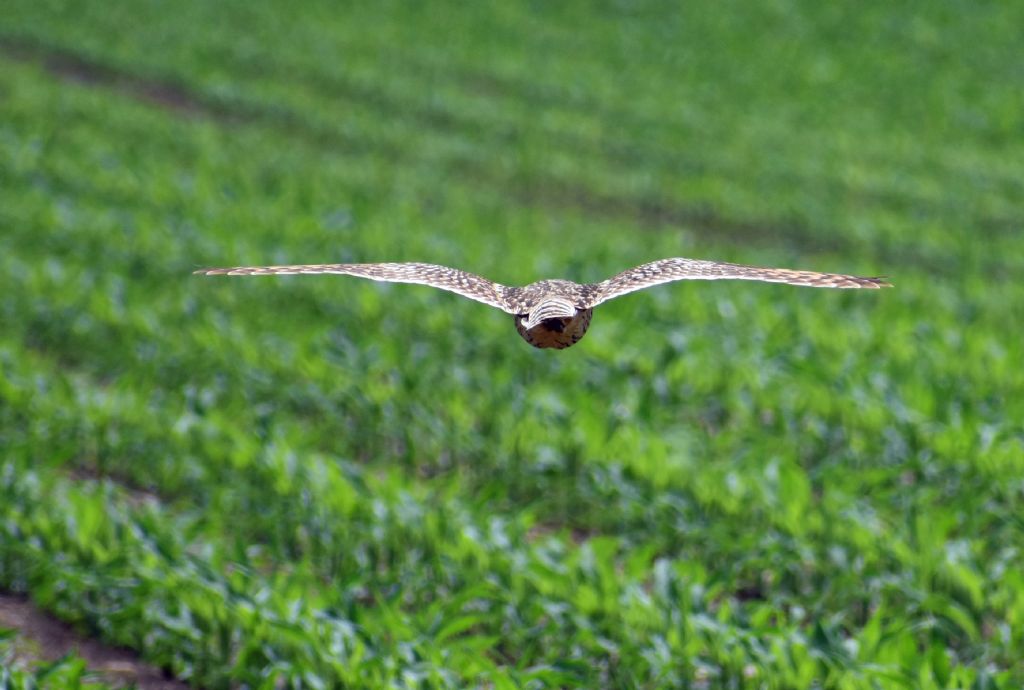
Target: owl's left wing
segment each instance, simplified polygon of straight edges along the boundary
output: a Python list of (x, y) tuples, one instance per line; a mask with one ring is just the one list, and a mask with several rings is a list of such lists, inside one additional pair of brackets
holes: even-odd
[(866, 277), (775, 268), (762, 268), (730, 263), (681, 258), (668, 258), (632, 268), (594, 285), (592, 307), (619, 296), (664, 283), (681, 280), (710, 280), (733, 279), (783, 283), (800, 286), (827, 288), (879, 288), (892, 286), (879, 277)]
[(423, 263), (353, 263), (342, 264), (297, 265), (215, 268), (197, 270), (195, 274), (236, 276), (247, 275), (299, 275), (338, 274), (355, 276), (377, 281), (421, 284), (452, 292), (513, 314), (505, 295), (515, 290), (477, 275), (457, 269), (439, 265)]

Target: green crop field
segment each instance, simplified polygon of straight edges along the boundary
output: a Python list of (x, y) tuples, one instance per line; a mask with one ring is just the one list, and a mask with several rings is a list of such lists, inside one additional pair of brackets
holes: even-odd
[[(583, 2), (405, 3), (5, 0), (0, 11), (0, 588), (198, 688), (1020, 688), (1024, 683), (1024, 297), (1024, 2)], [(511, 316), (445, 292), (341, 277), (219, 278), (190, 275), (202, 266), (359, 261), (424, 261), (460, 267), (513, 286), (553, 277), (595, 282), (633, 265), (670, 255), (888, 277), (893, 290), (834, 291), (742, 282), (677, 282), (603, 304), (586, 338), (568, 351), (534, 350), (517, 336)], [(66, 687), (95, 682), (76, 657), (39, 669), (12, 655), (22, 631), (0, 632), (0, 688)]]

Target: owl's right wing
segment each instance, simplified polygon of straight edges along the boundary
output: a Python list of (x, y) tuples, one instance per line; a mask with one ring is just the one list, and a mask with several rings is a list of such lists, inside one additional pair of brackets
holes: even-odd
[(889, 283), (880, 278), (774, 268), (762, 268), (731, 263), (681, 258), (670, 258), (644, 264), (627, 270), (594, 285), (591, 307), (619, 296), (664, 283), (681, 280), (709, 280), (734, 279), (781, 283), (800, 286), (830, 288), (872, 288), (891, 287)]
[(355, 276), (377, 281), (422, 284), (455, 293), (510, 313), (515, 313), (505, 295), (516, 290), (471, 273), (445, 266), (423, 263), (354, 263), (350, 264), (329, 264), (212, 268), (195, 271), (196, 274), (240, 276), (245, 275), (301, 275), (338, 274)]

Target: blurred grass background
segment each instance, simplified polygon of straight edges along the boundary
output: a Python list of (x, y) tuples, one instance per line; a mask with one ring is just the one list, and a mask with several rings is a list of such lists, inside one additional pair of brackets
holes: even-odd
[[(202, 687), (484, 687), (1019, 688), (1024, 681), (1024, 369), (1019, 323), (1024, 322), (1024, 64), (1019, 45), (1022, 3), (605, 2), (403, 3), (6, 0), (0, 41), (0, 589), (28, 593), (41, 607)], [(207, 265), (410, 260), (451, 264), (512, 285), (552, 276), (590, 282), (665, 255), (889, 276), (895, 290), (855, 294), (738, 283), (667, 286), (603, 305), (586, 339), (568, 352), (535, 351), (517, 338), (509, 316), (443, 292), (342, 278), (202, 279), (188, 274)]]

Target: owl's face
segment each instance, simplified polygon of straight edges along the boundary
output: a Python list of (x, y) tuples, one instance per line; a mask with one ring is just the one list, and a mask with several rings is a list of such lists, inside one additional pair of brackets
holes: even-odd
[(546, 348), (563, 349), (571, 346), (580, 340), (586, 332), (592, 318), (592, 309), (574, 310), (571, 315), (553, 316), (538, 319), (533, 315), (516, 316), (516, 328), (520, 335), (530, 344), (538, 348)]

